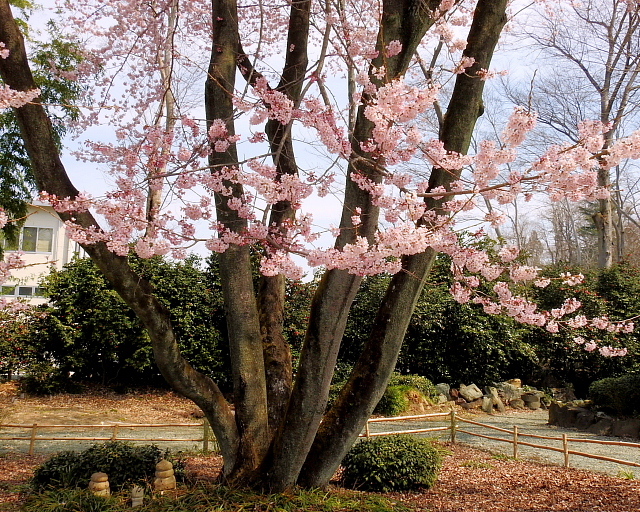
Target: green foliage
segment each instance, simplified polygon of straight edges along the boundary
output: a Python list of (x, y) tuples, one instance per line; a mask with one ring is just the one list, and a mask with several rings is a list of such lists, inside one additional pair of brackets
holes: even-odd
[(611, 410), (617, 414), (630, 416), (640, 412), (640, 374), (629, 374), (618, 377), (611, 377), (598, 380), (592, 383), (589, 388), (589, 397), (597, 406)]
[[(585, 397), (590, 383), (603, 378), (640, 371), (638, 356), (640, 352), (638, 333), (611, 333), (596, 329), (563, 329), (556, 335), (540, 328), (529, 327), (525, 334), (525, 341), (533, 346), (536, 354), (537, 368), (530, 380), (544, 386), (555, 386), (561, 384), (571, 384), (578, 396)], [(543, 275), (555, 277), (564, 272), (585, 274), (584, 283), (574, 286), (564, 285), (561, 280), (554, 280), (545, 288), (532, 287), (529, 291), (530, 297), (544, 309), (559, 307), (567, 298), (575, 297), (583, 303), (580, 313), (589, 317), (606, 316), (615, 321), (630, 318), (640, 307), (640, 269), (622, 264), (605, 270), (589, 270), (563, 265), (545, 268)], [(572, 340), (577, 336), (581, 336), (588, 340), (593, 339), (601, 346), (626, 346), (630, 353), (625, 357), (606, 358), (596, 352), (587, 352)]]
[(26, 311), (16, 312), (0, 311), (0, 375), (5, 375), (9, 376), (14, 373), (29, 367), (38, 360), (38, 354), (31, 342), (31, 325), (37, 317), (37, 313), (31, 309), (24, 310)]
[(345, 487), (367, 491), (382, 492), (413, 490), (421, 488), (429, 488), (435, 484), (442, 461), (442, 456), (439, 450), (429, 441), (412, 437), (408, 435), (394, 435), (394, 436), (374, 438), (359, 442), (349, 451), (342, 463), (344, 470), (340, 481)]
[(176, 475), (180, 476), (184, 466), (180, 460), (172, 460), (169, 450), (163, 451), (154, 445), (135, 446), (125, 442), (114, 441), (102, 444), (96, 444), (80, 453), (67, 451), (55, 455), (36, 469), (31, 483), (36, 492), (52, 487), (83, 487), (88, 485), (91, 475), (96, 472), (105, 472), (108, 476), (111, 490), (120, 490), (129, 485), (136, 484), (147, 484), (151, 482), (155, 473), (155, 465), (164, 458), (173, 462)]
[[(449, 257), (439, 256), (430, 275), (410, 321), (396, 367), (400, 373), (426, 376), (434, 382), (494, 382), (531, 372), (534, 366), (535, 355), (530, 344), (521, 342), (523, 327), (506, 316), (486, 315), (481, 308), (473, 304), (458, 304), (448, 291), (452, 283)], [(370, 331), (371, 311), (377, 310), (389, 281), (388, 276), (366, 277), (356, 297), (350, 314), (339, 361), (354, 364)]]
[[(91, 260), (81, 259), (72, 262), (59, 271), (53, 271), (44, 279), (43, 286), (50, 301), (48, 315), (35, 325), (32, 334), (39, 353), (46, 355), (64, 372), (75, 372), (74, 378), (122, 386), (145, 384), (159, 384), (163, 382), (155, 366), (149, 337), (134, 313), (117, 294)], [(182, 353), (196, 369), (215, 378), (223, 385), (229, 381), (229, 363), (224, 341), (224, 316), (221, 296), (211, 284), (209, 275), (199, 268), (199, 259), (192, 257), (180, 263), (169, 263), (159, 258), (147, 260), (131, 259), (134, 269), (153, 284), (159, 299), (170, 311), (174, 330)]]
[[(61, 141), (67, 130), (67, 123), (78, 118), (78, 109), (72, 106), (83, 90), (78, 82), (64, 77), (68, 73), (72, 73), (82, 59), (75, 43), (64, 40), (53, 23), (48, 23), (47, 28), (48, 34), (46, 43), (35, 40), (30, 38), (30, 63), (34, 80), (41, 91), (40, 98), (52, 122), (57, 145), (61, 146)], [(36, 189), (30, 163), (13, 109), (5, 109), (0, 114), (0, 206), (8, 213), (10, 218), (23, 220), (27, 212), (27, 205)], [(17, 237), (21, 222), (7, 224), (2, 230), (3, 235), (13, 242)], [(20, 0), (15, 6), (25, 9), (32, 8), (32, 3)], [(28, 19), (21, 22), (22, 29), (28, 31)]]
[[(596, 379), (640, 371), (640, 338), (638, 333), (609, 333), (594, 329), (563, 329), (558, 333), (550, 333), (546, 329), (519, 324), (505, 315), (488, 315), (478, 304), (458, 304), (448, 291), (452, 283), (449, 257), (439, 255), (410, 321), (396, 366), (398, 372), (426, 376), (434, 382), (456, 383), (473, 381), (480, 383), (498, 382), (517, 376), (532, 384), (542, 387), (573, 386), (578, 396), (586, 396), (589, 384)], [(585, 274), (585, 283), (571, 287), (554, 278), (548, 287), (522, 286), (518, 291), (546, 310), (560, 307), (567, 298), (575, 297), (583, 303), (580, 313), (592, 317), (605, 315), (614, 320), (625, 320), (640, 310), (640, 269), (624, 264), (606, 270), (592, 271), (561, 265), (546, 268), (542, 274), (555, 278), (564, 272)], [(355, 364), (369, 333), (371, 314), (379, 306), (389, 281), (387, 276), (365, 277), (350, 314), (339, 358), (341, 365)], [(577, 336), (596, 340), (600, 346), (626, 346), (630, 356), (607, 359), (596, 351), (589, 353), (572, 340)]]
[(24, 392), (30, 395), (43, 396), (52, 395), (62, 393), (82, 393), (82, 388), (80, 385), (69, 378), (67, 373), (47, 362), (39, 362), (29, 366), (28, 374), (21, 378), (19, 382), (20, 391)]
[[(280, 494), (259, 493), (245, 488), (232, 488), (215, 485), (200, 485), (184, 493), (174, 496), (170, 495), (156, 496), (144, 505), (136, 509), (140, 512), (237, 512), (243, 511), (264, 512), (342, 512), (347, 511), (370, 512), (409, 512), (408, 508), (401, 503), (379, 496), (344, 490), (307, 490), (297, 489), (291, 492)], [(94, 497), (85, 490), (52, 490), (30, 496), (23, 508), (24, 512), (129, 512), (131, 508), (124, 496), (116, 496), (108, 499)]]
[(394, 372), (391, 377), (388, 386), (408, 386), (417, 390), (428, 400), (437, 400), (440, 393), (438, 391), (433, 383), (425, 377), (418, 375), (409, 375), (411, 374), (404, 375)]
[(374, 411), (375, 414), (379, 414), (387, 417), (400, 415), (408, 409), (409, 403), (408, 393), (412, 391), (412, 387), (404, 385), (398, 385), (394, 386), (389, 386), (378, 403)]

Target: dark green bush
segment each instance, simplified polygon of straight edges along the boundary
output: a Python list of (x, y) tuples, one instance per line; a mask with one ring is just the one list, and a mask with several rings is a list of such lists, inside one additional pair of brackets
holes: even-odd
[(414, 388), (404, 385), (400, 386), (389, 386), (375, 408), (374, 413), (386, 416), (396, 416), (401, 414), (406, 411), (409, 405), (409, 400), (408, 395)]
[(593, 382), (589, 388), (589, 398), (598, 406), (609, 409), (618, 414), (630, 416), (636, 414), (640, 411), (640, 374), (629, 374), (618, 377), (605, 378)]
[(41, 396), (52, 395), (62, 393), (82, 393), (82, 386), (70, 379), (67, 372), (56, 368), (49, 363), (36, 363), (29, 368), (28, 374), (21, 378), (19, 382), (20, 391), (32, 395)]
[(442, 456), (439, 450), (426, 440), (412, 437), (408, 435), (394, 435), (387, 437), (381, 437), (359, 442), (349, 451), (342, 463), (344, 470), (341, 477), (341, 482), (344, 487), (366, 491), (381, 492), (412, 490), (432, 487), (436, 481), (438, 473), (442, 463)]
[(153, 479), (157, 462), (164, 458), (173, 461), (177, 477), (179, 477), (183, 467), (183, 462), (172, 458), (169, 450), (163, 451), (154, 445), (135, 446), (125, 442), (114, 441), (102, 444), (96, 444), (80, 453), (72, 452), (63, 452), (54, 456), (36, 469), (32, 481), (32, 486), (38, 491), (51, 487), (83, 487), (87, 485), (93, 472), (103, 472), (108, 474), (111, 490), (121, 490), (125, 485), (148, 483)]

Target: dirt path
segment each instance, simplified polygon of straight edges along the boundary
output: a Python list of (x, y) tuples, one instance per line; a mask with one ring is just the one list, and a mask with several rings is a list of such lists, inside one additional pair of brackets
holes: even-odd
[[(568, 438), (639, 442), (638, 440), (624, 439), (594, 435), (589, 433), (547, 425), (548, 417), (547, 410), (521, 412), (511, 411), (504, 414), (484, 415), (467, 415), (470, 420), (510, 430), (517, 424), (519, 433), (519, 440), (558, 448), (562, 448), (562, 441), (557, 441), (528, 438), (524, 434), (529, 434), (559, 437), (566, 433)], [(640, 448), (611, 446), (588, 443), (569, 442), (569, 450), (584, 452), (633, 462), (640, 463)], [(640, 479), (640, 468), (612, 463), (570, 454), (570, 467), (601, 472), (616, 476), (623, 473)], [(513, 447), (512, 443), (490, 440), (458, 432), (456, 438), (458, 442), (509, 456), (513, 456)], [(519, 458), (560, 465), (564, 465), (564, 453), (524, 446), (519, 446)], [(420, 428), (425, 422), (412, 421), (393, 423), (371, 423), (371, 431), (376, 432)], [(459, 429), (512, 441), (512, 435), (474, 425), (461, 423)], [(450, 436), (448, 431), (439, 435), (444, 440), (449, 440)], [(434, 426), (444, 426), (449, 422), (429, 422)]]

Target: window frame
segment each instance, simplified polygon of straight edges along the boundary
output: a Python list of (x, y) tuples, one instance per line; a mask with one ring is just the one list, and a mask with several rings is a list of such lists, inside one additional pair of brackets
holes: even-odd
[[(54, 228), (42, 226), (23, 226), (20, 230), (17, 242), (17, 247), (13, 246), (9, 247), (7, 240), (3, 238), (2, 242), (4, 250), (10, 252), (14, 252), (21, 251), (28, 254), (53, 254), (54, 250), (54, 243), (55, 237)], [(25, 250), (24, 245), (25, 238), (24, 236), (26, 229), (35, 229), (34, 250)], [(38, 250), (39, 246), (41, 242), (45, 242), (49, 245), (49, 250)], [(45, 232), (50, 232), (48, 241), (45, 236), (40, 235)]]

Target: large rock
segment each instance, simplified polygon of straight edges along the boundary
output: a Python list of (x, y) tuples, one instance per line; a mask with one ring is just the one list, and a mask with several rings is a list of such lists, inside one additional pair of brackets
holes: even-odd
[[(549, 415), (548, 424), (551, 425), (557, 425), (558, 421), (558, 417), (559, 411), (561, 407), (557, 402), (552, 402), (549, 408)], [(524, 407), (524, 403), (523, 401), (523, 405)]]
[(438, 391), (440, 393), (448, 397), (450, 396), (450, 388), (449, 384), (445, 383), (440, 383), (435, 385), (435, 387)]
[(618, 437), (627, 437), (638, 438), (640, 431), (640, 419), (616, 419), (613, 423), (612, 431), (612, 435)]
[(509, 402), (509, 404), (510, 406), (515, 409), (525, 409), (525, 403), (523, 400), (519, 399), (514, 399)]
[(466, 402), (461, 404), (461, 407), (468, 410), (470, 409), (481, 408), (483, 404), (483, 400), (484, 399), (480, 398), (471, 402)]
[(482, 399), (482, 411), (488, 414), (492, 414), (493, 412), (493, 401), (492, 397), (488, 396), (484, 396)]
[(588, 410), (583, 408), (571, 406), (566, 406), (553, 403), (549, 409), (549, 424), (556, 425), (567, 428), (573, 428), (576, 424), (578, 415), (582, 412), (588, 412)]
[(589, 427), (596, 422), (597, 418), (595, 413), (589, 410), (585, 410), (578, 413), (576, 419), (575, 428), (582, 430), (588, 430)]
[(614, 419), (606, 417), (607, 418), (603, 418), (597, 419), (596, 423), (595, 423), (588, 428), (587, 431), (594, 434), (602, 436), (608, 436), (612, 434)]
[(502, 392), (503, 397), (506, 402), (509, 403), (513, 400), (519, 399), (523, 393), (522, 388), (514, 385), (508, 382), (495, 383), (495, 387)]
[(525, 402), (526, 407), (531, 410), (539, 410), (542, 406), (541, 401), (539, 400), (535, 401), (533, 401)]
[(467, 386), (461, 384), (459, 390), (459, 394), (469, 402), (477, 400), (483, 397), (483, 393), (475, 384), (471, 384)]
[(490, 397), (491, 397), (493, 405), (494, 406), (500, 411), (498, 412), (505, 413), (506, 409), (499, 395), (497, 388), (493, 387), (489, 387), (488, 389)]

